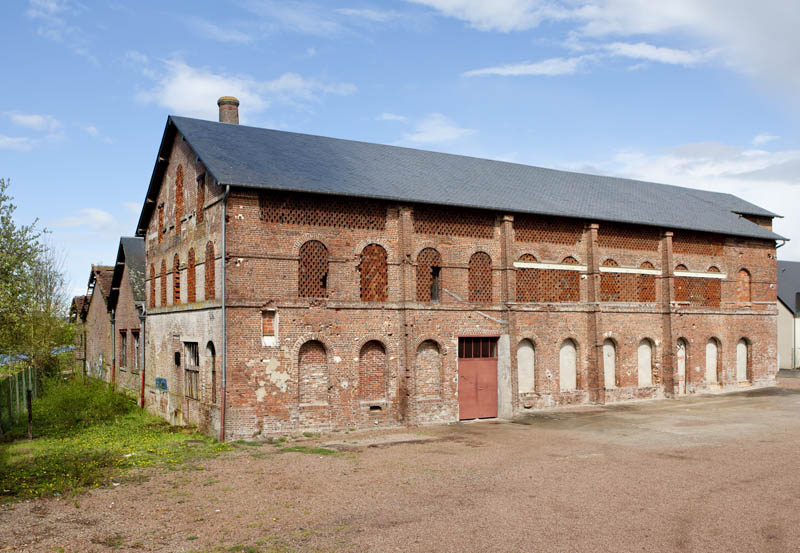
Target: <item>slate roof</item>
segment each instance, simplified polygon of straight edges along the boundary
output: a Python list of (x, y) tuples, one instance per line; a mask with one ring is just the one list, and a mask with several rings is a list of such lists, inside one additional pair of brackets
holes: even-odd
[(487, 209), (504, 212), (518, 212), (648, 225), (672, 229), (685, 229), (772, 240), (784, 240), (781, 236), (742, 218), (740, 214), (774, 217), (773, 213), (732, 195), (620, 178), (579, 173), (421, 150), (170, 116), (137, 229), (137, 236), (144, 235), (169, 157), (169, 149), (176, 131), (182, 135), (219, 184), (273, 190), (291, 191)]
[(798, 305), (797, 294), (800, 293), (800, 262), (792, 261), (784, 261), (778, 260), (777, 266), (778, 299), (796, 316), (800, 311), (800, 305)]
[(121, 237), (116, 261), (111, 282), (108, 308), (109, 312), (116, 307), (125, 266), (127, 266), (134, 304), (138, 306), (144, 305), (145, 301), (145, 246), (143, 238), (131, 237)]
[(90, 287), (94, 286), (94, 292), (99, 289), (104, 300), (107, 301), (110, 292), (112, 276), (113, 276), (113, 267), (109, 266), (100, 266), (92, 265), (89, 282)]
[(85, 295), (73, 297), (71, 308), (71, 318), (85, 322), (86, 316), (88, 311), (89, 301), (90, 297)]

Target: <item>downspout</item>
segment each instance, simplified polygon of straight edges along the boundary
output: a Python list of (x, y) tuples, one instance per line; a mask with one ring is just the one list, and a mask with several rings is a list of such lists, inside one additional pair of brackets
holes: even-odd
[(145, 353), (146, 343), (146, 318), (145, 307), (143, 306), (139, 315), (141, 332), (139, 340), (140, 344), (140, 360), (139, 362), (141, 378), (140, 387), (140, 407), (144, 410), (145, 404), (145, 361), (146, 357)]
[(225, 442), (226, 393), (227, 375), (227, 336), (226, 313), (226, 223), (226, 213), (227, 199), (230, 193), (230, 185), (226, 185), (226, 189), (222, 201), (222, 244), (221, 249), (222, 267), (221, 274), (222, 280), (221, 285), (222, 307), (221, 311), (222, 317), (222, 331), (221, 370), (222, 374), (221, 391), (220, 435), (220, 441)]

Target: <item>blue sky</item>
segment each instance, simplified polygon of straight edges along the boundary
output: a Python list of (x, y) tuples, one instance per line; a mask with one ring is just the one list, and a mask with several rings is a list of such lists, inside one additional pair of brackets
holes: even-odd
[(776, 222), (776, 231), (794, 240), (778, 251), (782, 259), (800, 259), (800, 135), (800, 6), (793, 0), (685, 0), (658, 3), (647, 0), (492, 0), (333, 1), (97, 2), (70, 0), (34, 0), (4, 2), (0, 24), (4, 81), (0, 89), (0, 175), (11, 179), (20, 223), (39, 218), (68, 256), (68, 275), (73, 293), (85, 291), (90, 263), (113, 263), (119, 236), (133, 234), (168, 113), (216, 120), (216, 98), (229, 93), (240, 98), (243, 124), (414, 147), (731, 192), (786, 216)]

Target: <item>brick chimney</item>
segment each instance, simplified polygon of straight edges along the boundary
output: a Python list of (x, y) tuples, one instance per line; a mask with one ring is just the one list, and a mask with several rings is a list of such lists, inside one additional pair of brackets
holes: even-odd
[(219, 122), (225, 123), (238, 124), (239, 120), (238, 111), (239, 101), (237, 98), (230, 96), (224, 96), (219, 98), (217, 103), (219, 108)]

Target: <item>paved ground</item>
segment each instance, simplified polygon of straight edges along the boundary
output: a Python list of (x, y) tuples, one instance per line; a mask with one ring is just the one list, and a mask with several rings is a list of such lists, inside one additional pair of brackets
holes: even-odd
[(417, 433), (435, 439), (415, 442), (408, 431), (399, 431), (401, 444), (385, 445), (387, 433), (324, 436), (319, 442), (344, 441), (343, 453), (335, 455), (293, 453), (275, 454), (274, 446), (240, 446), (232, 454), (203, 464), (202, 470), (154, 472), (144, 479), (89, 493), (76, 499), (31, 501), (0, 512), (0, 551), (234, 551), (607, 552), (649, 551), (800, 551), (800, 379), (784, 379), (778, 388), (734, 394), (542, 414), (518, 423), (489, 422), (426, 428)]

